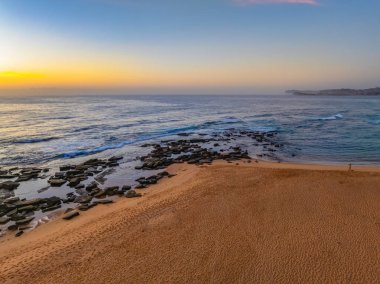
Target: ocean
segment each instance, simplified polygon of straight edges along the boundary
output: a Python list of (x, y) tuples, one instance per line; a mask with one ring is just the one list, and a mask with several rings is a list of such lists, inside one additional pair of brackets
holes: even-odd
[[(282, 95), (242, 96), (93, 96), (71, 97), (0, 97), (0, 165), (37, 165), (53, 163), (69, 163), (70, 159), (79, 157), (111, 155), (115, 152), (128, 154), (133, 158), (140, 153), (138, 144), (172, 138), (181, 133), (209, 133), (220, 132), (230, 129), (244, 129), (253, 131), (278, 132), (278, 138), (284, 146), (276, 155), (276, 160), (293, 162), (328, 163), (380, 164), (380, 97), (317, 97)], [(259, 156), (260, 150), (249, 144), (244, 145), (253, 157)]]
[[(0, 226), (0, 231), (4, 232), (20, 218), (31, 218), (26, 230), (31, 230), (69, 208), (77, 207), (86, 210), (96, 202), (101, 202), (105, 191), (110, 199), (127, 193), (122, 188), (141, 188), (142, 180), (152, 179), (164, 173), (164, 166), (157, 166), (157, 161), (173, 160), (184, 154), (179, 162), (188, 161), (184, 156), (194, 154), (198, 160), (194, 163), (209, 163), (209, 155), (217, 155), (229, 162), (238, 161), (223, 158), (236, 152), (255, 158), (280, 162), (289, 162), (370, 165), (380, 164), (380, 97), (349, 97), (263, 96), (173, 96), (94, 96), (72, 97), (28, 97), (0, 98), (0, 216), (12, 213), (14, 208), (29, 204), (33, 211), (12, 215), (13, 219)], [(154, 166), (145, 167), (145, 157), (153, 161)], [(51, 185), (52, 180), (61, 180), (65, 179), (60, 186)], [(117, 157), (117, 163), (110, 164), (110, 157)], [(108, 192), (116, 187), (124, 192)], [(81, 184), (71, 184), (73, 177)], [(83, 199), (92, 201), (82, 206)]]

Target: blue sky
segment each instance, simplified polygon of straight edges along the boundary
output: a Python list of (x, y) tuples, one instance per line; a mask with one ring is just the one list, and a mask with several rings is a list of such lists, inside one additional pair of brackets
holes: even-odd
[[(0, 51), (0, 87), (52, 87), (95, 88), (121, 88), (153, 92), (154, 90), (184, 92), (218, 92), (222, 90), (230, 92), (278, 92), (289, 88), (372, 87), (380, 84), (380, 16), (380, 1), (368, 0), (357, 1), (349, 0), (292, 1), (288, 0), (195, 0), (189, 1), (165, 0), (1, 0), (0, 5), (0, 36), (2, 44)], [(279, 3), (275, 2), (309, 2), (305, 3)]]

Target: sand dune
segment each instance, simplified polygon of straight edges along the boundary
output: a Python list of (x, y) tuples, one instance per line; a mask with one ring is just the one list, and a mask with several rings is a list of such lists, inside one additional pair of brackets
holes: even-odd
[(237, 165), (231, 164), (220, 164), (204, 167), (180, 165), (170, 170), (179, 172), (175, 178), (167, 179), (145, 191), (143, 198), (131, 200), (123, 199), (113, 205), (99, 206), (70, 221), (57, 220), (19, 238), (9, 238), (0, 242), (0, 283), (222, 283), (380, 283), (380, 174), (375, 172), (352, 172), (316, 167), (294, 167), (287, 165), (265, 164), (243, 164)]

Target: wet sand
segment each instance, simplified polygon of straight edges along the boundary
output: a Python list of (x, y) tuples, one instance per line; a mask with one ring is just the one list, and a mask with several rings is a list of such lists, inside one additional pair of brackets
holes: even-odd
[(18, 238), (4, 238), (0, 240), (0, 283), (218, 283), (380, 283), (380, 170), (361, 169), (349, 172), (345, 167), (331, 167), (265, 163), (239, 163), (239, 165), (223, 163), (206, 166), (177, 165), (170, 167), (169, 171), (178, 173), (176, 177), (164, 180), (146, 190), (140, 190), (144, 197), (136, 199), (122, 199), (115, 204), (98, 206), (70, 221), (58, 219)]

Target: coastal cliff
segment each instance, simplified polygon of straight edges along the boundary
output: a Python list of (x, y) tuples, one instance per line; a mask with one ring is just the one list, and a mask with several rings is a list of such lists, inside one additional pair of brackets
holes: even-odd
[(375, 87), (377, 88), (361, 89), (333, 89), (325, 90), (313, 91), (291, 90), (286, 91), (286, 93), (289, 93), (295, 95), (316, 96), (380, 96), (380, 87)]

